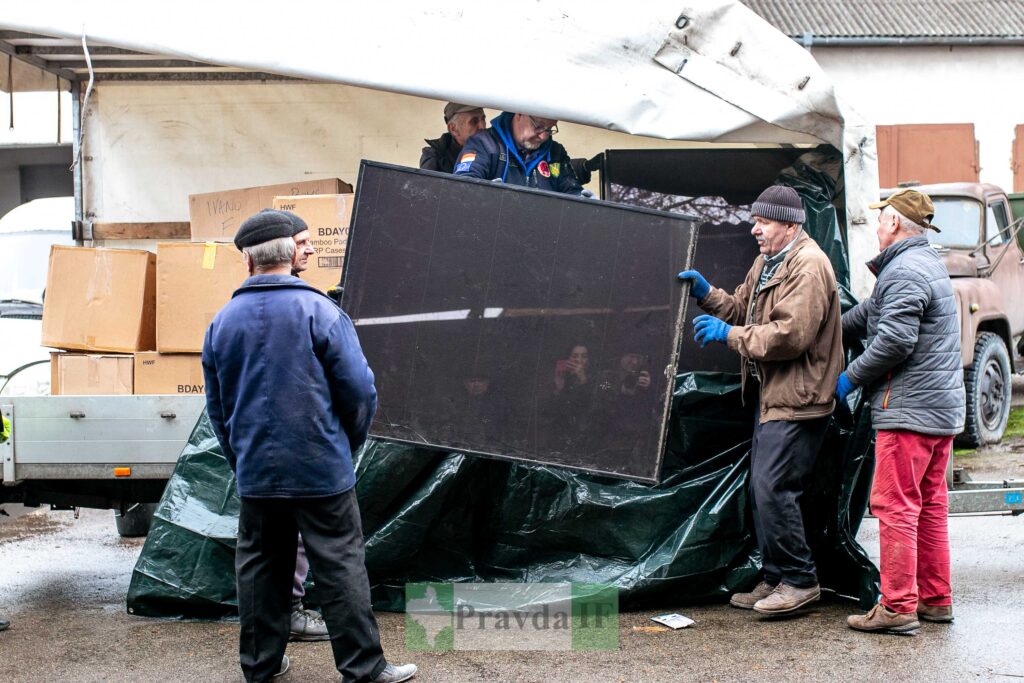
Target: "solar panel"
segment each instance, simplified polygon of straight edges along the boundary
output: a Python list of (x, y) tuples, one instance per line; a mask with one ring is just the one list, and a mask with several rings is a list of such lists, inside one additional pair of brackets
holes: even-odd
[(365, 161), (361, 165), (346, 260), (343, 305), (354, 321), (364, 350), (377, 379), (379, 409), (370, 433), (373, 437), (574, 469), (651, 483), (658, 479), (685, 301), (675, 274), (692, 262), (697, 226), (691, 217)]

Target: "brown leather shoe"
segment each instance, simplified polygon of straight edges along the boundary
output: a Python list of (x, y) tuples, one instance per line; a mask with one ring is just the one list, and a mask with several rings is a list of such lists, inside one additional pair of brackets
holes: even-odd
[(730, 604), (735, 607), (745, 609), (753, 609), (755, 603), (771, 594), (775, 587), (762, 580), (751, 592), (745, 593), (737, 593), (731, 596), (730, 600)]
[(950, 623), (954, 621), (952, 606), (929, 605), (919, 602), (917, 608), (917, 615), (919, 619), (930, 622), (941, 623)]
[(753, 610), (761, 614), (770, 615), (781, 615), (795, 611), (820, 599), (820, 587), (816, 585), (808, 588), (798, 588), (781, 582), (769, 595), (754, 604)]
[(880, 603), (876, 604), (866, 615), (852, 615), (848, 617), (847, 622), (850, 628), (861, 631), (872, 632), (882, 632), (903, 633), (915, 630), (920, 628), (920, 624), (915, 614), (911, 613), (902, 614), (890, 611)]

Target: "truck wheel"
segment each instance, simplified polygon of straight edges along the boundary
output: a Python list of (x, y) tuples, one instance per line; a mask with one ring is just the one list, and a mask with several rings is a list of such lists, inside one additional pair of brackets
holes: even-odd
[(114, 510), (116, 527), (119, 535), (123, 537), (140, 537), (148, 534), (157, 504), (139, 504), (131, 505), (123, 515), (120, 510)]
[(966, 394), (966, 417), (964, 432), (956, 438), (958, 447), (973, 448), (1000, 441), (1006, 428), (1010, 410), (1012, 386), (1009, 355), (1001, 337), (992, 332), (983, 332), (978, 335), (975, 347), (973, 365), (964, 371)]

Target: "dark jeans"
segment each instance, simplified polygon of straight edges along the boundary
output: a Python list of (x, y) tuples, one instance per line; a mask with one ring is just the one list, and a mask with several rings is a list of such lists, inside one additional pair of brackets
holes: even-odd
[(751, 451), (751, 474), (750, 487), (755, 531), (761, 555), (765, 580), (772, 585), (782, 582), (800, 588), (812, 587), (818, 583), (815, 566), (805, 535), (800, 499), (807, 485), (828, 426), (828, 417), (797, 421), (770, 421), (760, 425), (755, 409), (755, 423)]
[(345, 681), (368, 681), (380, 673), (386, 665), (380, 644), (379, 630), (371, 607), (369, 585), (365, 567), (361, 521), (354, 490), (324, 498), (290, 499), (241, 498), (236, 562), (240, 631), (240, 664), (247, 681), (269, 681), (279, 669), (289, 637), (293, 578), (295, 569), (297, 534), (301, 533), (322, 600), (321, 610), (329, 631), (335, 662)]

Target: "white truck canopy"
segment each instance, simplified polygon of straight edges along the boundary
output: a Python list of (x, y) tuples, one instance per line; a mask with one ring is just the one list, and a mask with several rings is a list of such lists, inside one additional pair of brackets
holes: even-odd
[[(251, 1), (110, 3), (97, 0), (51, 0), (45, 3), (13, 3), (0, 18), (0, 31), (64, 38), (68, 45), (87, 45), (162, 57), (153, 67), (172, 67), (201, 79), (203, 75), (257, 72), (311, 81), (343, 84), (442, 100), (464, 101), (652, 138), (723, 143), (807, 144), (829, 143), (842, 152), (845, 164), (845, 209), (855, 294), (864, 296), (870, 278), (861, 264), (874, 253), (873, 230), (867, 204), (876, 200), (878, 188), (874, 130), (842, 101), (812, 55), (741, 4), (732, 0), (648, 0), (610, 7), (584, 0), (537, 0), (527, 3), (464, 3), (441, 0), (408, 0), (353, 4), (314, 0), (292, 7)], [(81, 49), (79, 66), (59, 59), (59, 50), (18, 50), (39, 68), (84, 83), (90, 76)], [(116, 62), (95, 55), (109, 72), (117, 73)], [(124, 57), (126, 70), (144, 68)]]

